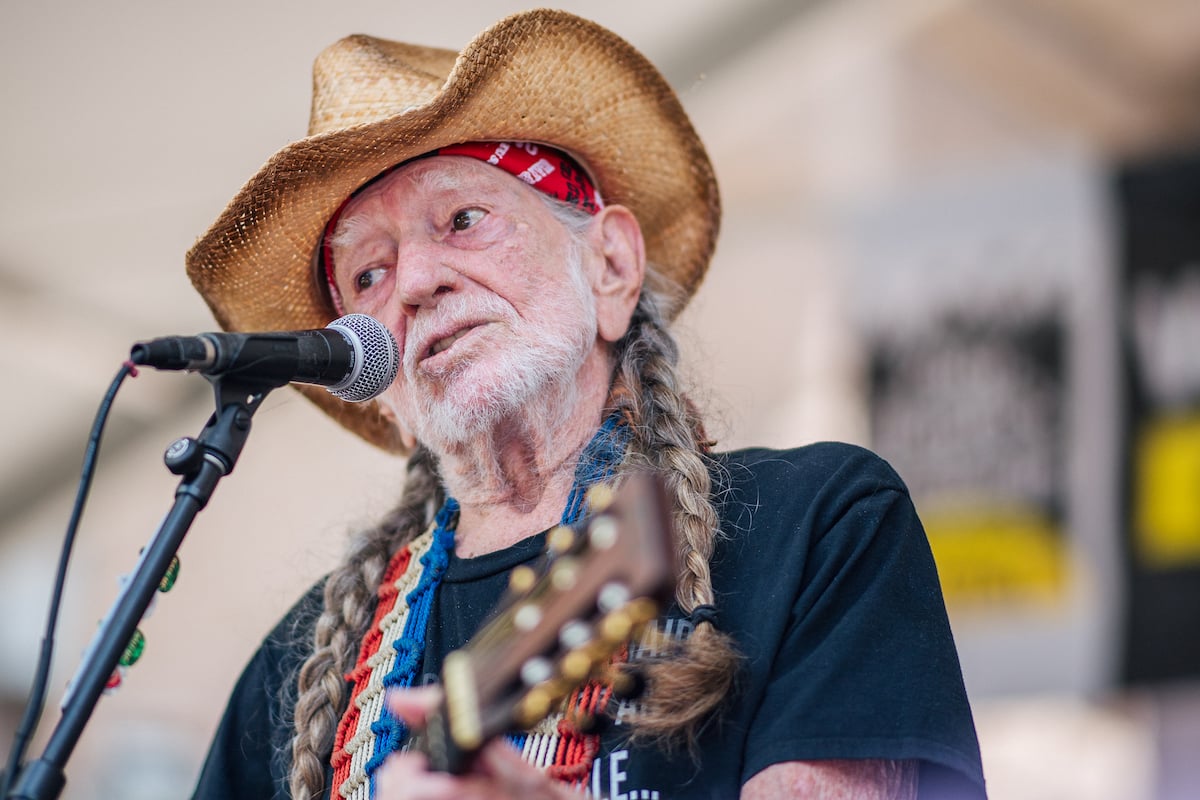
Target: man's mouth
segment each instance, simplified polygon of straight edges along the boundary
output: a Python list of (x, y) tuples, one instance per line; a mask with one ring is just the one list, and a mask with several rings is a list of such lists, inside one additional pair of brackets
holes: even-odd
[(463, 335), (466, 331), (464, 330), (442, 339), (434, 343), (429, 350), (430, 355), (435, 355), (447, 349)]
[(448, 349), (460, 339), (475, 330), (478, 325), (469, 325), (452, 334), (437, 340), (430, 346), (426, 352), (425, 358), (430, 358)]

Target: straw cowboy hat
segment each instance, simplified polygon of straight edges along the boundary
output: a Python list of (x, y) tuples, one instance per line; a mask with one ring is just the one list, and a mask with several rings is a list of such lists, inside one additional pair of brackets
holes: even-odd
[[(325, 223), (352, 192), (394, 165), (448, 144), (484, 140), (532, 141), (556, 146), (572, 154), (591, 176), (606, 202), (629, 206), (641, 223), (652, 273), (647, 280), (669, 296), (671, 317), (683, 307), (703, 276), (714, 247), (721, 209), (710, 161), (675, 94), (654, 66), (624, 40), (594, 23), (561, 11), (537, 10), (511, 15), (477, 36), (461, 53), (356, 35), (338, 41), (319, 55), (314, 66), (313, 102), (308, 136), (281, 149), (253, 176), (186, 256), (187, 273), (223, 328), (241, 331), (292, 330), (322, 327), (338, 316), (313, 265)], [(349, 405), (312, 386), (300, 390), (344, 426), (383, 449), (404, 452), (398, 435), (374, 402)]]

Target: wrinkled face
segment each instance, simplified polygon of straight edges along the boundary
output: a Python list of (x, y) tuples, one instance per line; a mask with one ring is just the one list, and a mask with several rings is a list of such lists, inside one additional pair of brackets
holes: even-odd
[(521, 408), (540, 392), (569, 390), (586, 357), (598, 352), (595, 301), (585, 273), (586, 243), (575, 240), (534, 189), (487, 163), (463, 157), (432, 157), (401, 167), (366, 189), (346, 206), (331, 242), (335, 281), (347, 312), (367, 313), (380, 319), (395, 334), (403, 359), (402, 373), (383, 398), (404, 424), (426, 443), (465, 441)]

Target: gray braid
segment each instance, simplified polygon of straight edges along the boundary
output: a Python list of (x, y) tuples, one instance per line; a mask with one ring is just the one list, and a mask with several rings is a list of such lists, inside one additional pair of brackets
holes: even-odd
[[(719, 532), (719, 519), (712, 501), (713, 487), (706, 450), (710, 447), (698, 412), (679, 388), (677, 374), (678, 346), (668, 330), (654, 290), (644, 289), (627, 334), (617, 346), (618, 364), (610, 402), (633, 422), (630, 463), (643, 462), (663, 475), (675, 505), (674, 516), (681, 567), (675, 598), (684, 612), (691, 612), (696, 606), (712, 604), (714, 599), (709, 564)], [(635, 736), (668, 745), (682, 737), (693, 746), (701, 724), (728, 694), (739, 659), (731, 638), (702, 621), (672, 658), (648, 666), (649, 691), (635, 722)]]
[(298, 671), (289, 785), (293, 800), (317, 799), (324, 790), (326, 767), (334, 741), (340, 713), (347, 700), (347, 688), (343, 677), (354, 665), (360, 644), (375, 611), (378, 588), (392, 555), (422, 532), (444, 499), (433, 459), (427, 450), (419, 447), (409, 459), (404, 489), (399, 506), (377, 526), (356, 536), (342, 564), (328, 577), (324, 590), (324, 607), (315, 625), (313, 651)]
[[(678, 376), (678, 345), (669, 330), (664, 307), (678, 307), (681, 291), (650, 264), (629, 331), (614, 348), (617, 365), (610, 396), (610, 406), (624, 413), (634, 432), (627, 465), (647, 465), (664, 476), (675, 505), (674, 520), (678, 538), (681, 572), (678, 577), (676, 598), (683, 611), (690, 613), (696, 606), (714, 603), (709, 564), (719, 532), (718, 516), (712, 502), (713, 490), (706, 451), (710, 448), (699, 413), (680, 388)], [(685, 644), (671, 658), (647, 666), (650, 690), (642, 704), (643, 710), (633, 721), (635, 738), (669, 747), (681, 739), (693, 748), (701, 725), (728, 694), (740, 660), (731, 638), (706, 621), (697, 625)], [(582, 240), (590, 226), (592, 215), (548, 196), (542, 199), (572, 236)]]

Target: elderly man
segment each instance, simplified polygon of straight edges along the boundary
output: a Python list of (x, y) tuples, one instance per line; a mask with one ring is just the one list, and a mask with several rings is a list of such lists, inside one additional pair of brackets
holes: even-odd
[[(705, 151), (670, 88), (640, 53), (606, 30), (563, 12), (516, 14), (479, 35), (461, 54), (360, 36), (337, 42), (316, 61), (311, 136), (282, 150), (247, 185), (188, 256), (189, 274), (223, 326), (236, 330), (315, 328), (348, 311), (374, 315), (395, 334), (402, 354), (401, 375), (377, 402), (352, 406), (310, 393), (338, 421), (376, 445), (409, 456), (407, 477), (397, 510), (357, 538), (345, 559), (269, 636), (239, 681), (201, 777), (196, 798), (609, 797), (613, 798), (976, 797), (983, 794), (978, 747), (932, 559), (903, 483), (883, 462), (860, 448), (829, 444), (788, 451), (713, 452), (696, 409), (679, 388), (670, 323), (699, 283), (711, 255), (720, 211), (716, 186)], [(680, 560), (675, 601), (655, 624), (668, 640), (652, 657), (632, 646), (624, 657), (648, 679), (643, 697), (619, 703), (603, 680), (584, 684), (543, 723), (488, 743), (462, 776), (437, 772), (407, 743), (436, 702), (436, 691), (412, 688), (437, 681), (447, 655), (471, 640), (518, 566), (537, 560), (549, 528), (578, 519), (589, 486), (617, 480), (636, 467), (662, 475), (671, 501)], [(580, 710), (612, 721), (600, 731), (579, 727)]]

